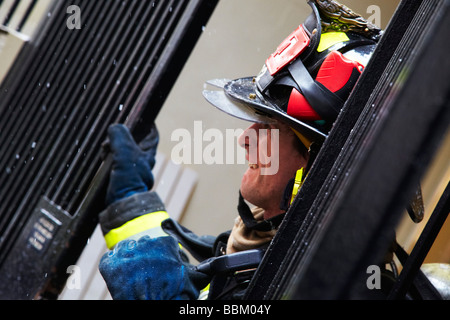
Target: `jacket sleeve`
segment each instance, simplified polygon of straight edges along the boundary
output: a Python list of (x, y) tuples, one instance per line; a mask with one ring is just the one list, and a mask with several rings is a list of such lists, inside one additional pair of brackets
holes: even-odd
[(121, 241), (126, 239), (131, 240), (136, 240), (143, 236), (147, 235), (153, 238), (167, 235), (161, 227), (161, 222), (169, 218), (168, 214), (163, 203), (156, 192), (142, 192), (133, 195), (113, 203), (100, 213), (99, 218), (100, 225), (108, 248), (112, 249)]
[(176, 238), (163, 231), (161, 223), (165, 220), (170, 220), (162, 201), (155, 192), (141, 192), (113, 203), (98, 216), (107, 246), (110, 250), (102, 258), (99, 264), (99, 269), (108, 287), (111, 296), (115, 299), (161, 299), (165, 300), (178, 299), (197, 299), (200, 290), (208, 283), (209, 279), (204, 275), (194, 271)]

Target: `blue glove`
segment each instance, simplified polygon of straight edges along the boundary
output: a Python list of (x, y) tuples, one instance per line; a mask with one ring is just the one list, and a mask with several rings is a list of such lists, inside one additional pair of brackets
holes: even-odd
[(109, 205), (119, 200), (130, 196), (136, 193), (144, 192), (150, 190), (154, 183), (154, 178), (152, 172), (155, 162), (156, 151), (159, 140), (158, 132), (155, 125), (153, 125), (149, 134), (139, 145), (135, 141), (128, 128), (124, 125), (120, 124), (109, 126), (108, 132), (109, 138), (109, 144), (112, 154), (113, 160), (109, 183), (106, 198), (106, 204)]
[(117, 245), (114, 250), (107, 253), (103, 256), (99, 264), (99, 269), (108, 287), (110, 293), (113, 299), (126, 300), (168, 300), (197, 299), (199, 292), (194, 285), (189, 275), (189, 267), (183, 263), (180, 253), (180, 249), (175, 239), (169, 236), (166, 237), (152, 238), (145, 236), (136, 241), (132, 240), (124, 240)]

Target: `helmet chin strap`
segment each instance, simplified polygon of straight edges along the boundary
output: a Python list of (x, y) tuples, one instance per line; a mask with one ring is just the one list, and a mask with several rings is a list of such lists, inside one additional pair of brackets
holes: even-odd
[(246, 227), (252, 230), (259, 231), (268, 231), (273, 230), (278, 228), (282, 221), (284, 217), (285, 213), (282, 213), (272, 218), (262, 221), (257, 221), (254, 217), (252, 212), (250, 208), (245, 201), (240, 191), (239, 190), (239, 195), (238, 212), (240, 216)]
[(309, 159), (306, 167), (301, 168), (296, 172), (296, 176), (289, 181), (285, 189), (283, 198), (280, 204), (280, 209), (287, 211), (290, 206), (294, 200), (304, 182), (317, 155), (320, 149), (321, 145), (320, 143), (310, 142), (308, 147), (309, 153)]
[(280, 209), (284, 211), (287, 211), (294, 200), (300, 189), (303, 183), (306, 176), (306, 171), (304, 167), (303, 167), (298, 170), (297, 169), (296, 175), (294, 178), (290, 179), (288, 183), (285, 188), (284, 194), (282, 200), (280, 204)]
[(305, 176), (305, 170), (306, 169), (302, 168), (298, 170), (297, 169), (296, 176), (294, 179), (294, 185), (293, 185), (290, 203), (291, 205), (295, 198), (303, 183)]
[(312, 141), (308, 139), (295, 129), (291, 128), (291, 129), (299, 139), (302, 143), (307, 149), (310, 149), (310, 147), (312, 143)]

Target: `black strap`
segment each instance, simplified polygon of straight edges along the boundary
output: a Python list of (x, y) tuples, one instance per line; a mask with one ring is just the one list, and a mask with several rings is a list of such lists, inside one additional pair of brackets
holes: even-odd
[(179, 241), (183, 248), (187, 250), (196, 260), (201, 261), (205, 260), (209, 258), (214, 255), (214, 249), (216, 237), (210, 236), (199, 236), (194, 233), (177, 222), (169, 218), (161, 222), (161, 226), (164, 231)]
[[(409, 289), (409, 293), (413, 296), (414, 299), (427, 300), (442, 300), (442, 296), (440, 294), (427, 277), (420, 269), (417, 272), (416, 276), (412, 279), (412, 283), (408, 283), (402, 284)], [(394, 251), (400, 262), (404, 265), (409, 257), (408, 253), (396, 242), (394, 244)], [(387, 298), (391, 298), (392, 294)]]
[(288, 67), (289, 72), (297, 84), (306, 99), (317, 113), (325, 120), (330, 119), (335, 119), (339, 113), (344, 101), (335, 94), (314, 80), (309, 72), (300, 59), (298, 59)]
[(312, 1), (308, 1), (308, 5), (312, 8), (312, 13), (308, 16), (303, 24), (305, 31), (309, 34), (311, 42), (307, 50), (302, 54), (302, 59), (300, 60), (307, 62), (310, 57), (314, 57), (315, 53), (320, 42), (322, 31), (320, 14), (314, 2)]
[(280, 209), (284, 211), (286, 211), (288, 210), (290, 206), (293, 189), (295, 182), (295, 178), (291, 178), (293, 179), (290, 179), (286, 186), (284, 191), (282, 200), (280, 204)]
[(261, 222), (256, 221), (251, 210), (247, 204), (242, 196), (241, 192), (239, 192), (238, 212), (246, 227), (252, 230), (261, 231), (268, 231), (276, 229), (281, 223), (284, 217), (285, 213), (283, 213), (272, 218)]

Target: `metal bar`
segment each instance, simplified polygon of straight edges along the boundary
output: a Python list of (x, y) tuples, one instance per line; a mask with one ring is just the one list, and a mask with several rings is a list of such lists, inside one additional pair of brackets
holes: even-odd
[[(369, 290), (366, 285), (368, 266), (381, 263), (394, 236), (395, 229), (407, 203), (416, 188), (417, 181), (426, 169), (450, 123), (449, 93), (450, 77), (446, 72), (450, 67), (450, 61), (445, 61), (446, 53), (445, 45), (442, 41), (450, 28), (448, 1), (427, 1), (422, 4), (428, 11), (418, 10), (418, 14), (426, 21), (414, 46), (408, 49), (414, 52), (406, 65), (399, 64), (397, 81), (393, 82), (390, 90), (379, 93), (388, 96), (378, 108), (376, 122), (364, 117), (351, 135), (344, 152), (342, 162), (335, 169), (352, 168), (345, 180), (338, 181), (334, 188), (326, 190), (330, 194), (318, 201), (315, 210), (325, 209), (321, 224), (315, 235), (315, 241), (294, 270), (296, 277), (284, 291), (284, 295), (297, 299), (309, 298), (326, 299), (359, 299), (372, 297), (374, 292)], [(411, 71), (407, 74), (403, 73), (405, 68)], [(413, 25), (411, 31), (418, 32)], [(407, 33), (406, 37), (415, 36)]]
[[(127, 106), (129, 107), (128, 111), (131, 111), (133, 106), (131, 105), (131, 101), (135, 101), (139, 98), (137, 96), (142, 93), (142, 90), (148, 78), (157, 66), (160, 65), (160, 59), (164, 59), (164, 55), (162, 51), (164, 49), (163, 45), (169, 41), (168, 34), (169, 30), (171, 32), (175, 26), (174, 23), (175, 19), (178, 15), (178, 13), (181, 9), (185, 7), (187, 1), (181, 1), (177, 2), (175, 1), (170, 4), (166, 9), (172, 8), (165, 14), (169, 14), (167, 23), (168, 27), (166, 30), (165, 34), (163, 34), (158, 38), (152, 37), (151, 41), (156, 42), (154, 45), (155, 49), (151, 51), (149, 56), (145, 58), (147, 61), (144, 65), (144, 70), (136, 81), (136, 85), (130, 93), (129, 97), (125, 104), (125, 108)], [(117, 122), (121, 122), (125, 121), (124, 112), (116, 119)], [(126, 118), (129, 119), (129, 114)], [(155, 73), (159, 76), (158, 72)], [(175, 10), (172, 9), (175, 7)]]
[[(144, 78), (149, 76), (149, 72), (154, 68), (154, 63), (152, 63), (160, 54), (162, 49), (170, 35), (171, 28), (178, 19), (177, 15), (183, 7), (182, 1), (173, 1), (168, 7), (164, 7), (169, 14), (167, 16), (168, 22), (165, 18), (160, 20), (157, 30), (162, 29), (162, 33), (155, 33), (154, 29), (152, 35), (152, 40), (147, 42), (146, 46), (147, 46), (146, 50), (151, 50), (150, 56), (142, 55), (140, 56), (146, 60), (144, 69), (140, 75), (140, 79), (135, 79), (136, 85), (130, 88), (128, 97), (123, 106), (131, 106), (134, 104), (135, 92), (139, 92), (141, 86)], [(86, 185), (89, 180), (87, 175), (81, 175), (82, 180), (81, 184)], [(111, 121), (107, 122), (103, 122), (103, 129), (106, 133), (107, 126)], [(100, 141), (97, 135), (93, 143), (99, 145)], [(89, 168), (91, 174), (90, 177), (97, 171), (92, 167)], [(76, 199), (72, 198), (70, 201), (72, 206)], [(158, 34), (158, 37), (154, 38), (154, 34)], [(127, 114), (127, 111), (118, 116)], [(96, 153), (98, 162), (100, 159)], [(153, 44), (154, 40), (158, 43)], [(74, 181), (79, 182), (75, 178)], [(71, 195), (66, 194), (66, 197)]]
[(21, 0), (15, 0), (7, 14), (2, 24), (5, 26), (8, 26), (9, 22), (13, 16), (16, 10), (19, 5)]
[[(110, 107), (101, 105), (101, 94), (110, 94), (109, 88), (113, 86), (117, 67), (112, 64), (121, 44), (127, 39), (128, 34), (118, 34), (115, 30), (123, 30), (128, 20), (122, 18), (132, 13), (137, 2), (133, 2), (132, 6), (128, 7), (115, 2), (116, 7), (111, 8), (109, 13), (99, 20), (99, 30), (92, 28), (89, 33), (104, 35), (99, 46), (91, 46), (86, 38), (80, 39), (81, 46), (86, 46), (84, 55), (78, 54), (72, 63), (83, 66), (78, 70), (84, 70), (79, 75), (78, 81), (68, 82), (68, 90), (76, 83), (79, 95), (71, 93), (68, 103), (70, 107), (67, 122), (72, 124), (63, 127), (63, 133), (55, 141), (52, 153), (55, 153), (55, 163), (69, 163), (69, 167), (59, 167), (55, 181), (48, 190), (48, 195), (53, 200), (57, 200), (60, 186), (65, 184), (61, 182), (73, 162), (70, 158), (83, 156), (86, 151), (81, 145), (73, 142), (82, 141), (87, 132), (96, 132), (96, 128), (92, 126), (92, 121), (103, 113), (98, 109)], [(67, 147), (64, 153), (58, 150), (61, 146)], [(91, 62), (99, 61), (98, 66)], [(86, 115), (80, 117), (80, 112)], [(146, 2), (142, 1), (141, 6)], [(102, 11), (101, 6), (98, 7)]]
[[(70, 158), (73, 154), (73, 151), (69, 150), (70, 145), (76, 148), (78, 139), (74, 137), (78, 134), (79, 121), (89, 123), (90, 119), (89, 112), (96, 112), (89, 104), (82, 104), (76, 105), (79, 100), (83, 100), (85, 96), (90, 95), (90, 91), (86, 87), (86, 81), (90, 78), (92, 73), (97, 67), (94, 62), (99, 61), (99, 57), (102, 53), (102, 45), (92, 45), (89, 38), (98, 34), (102, 34), (104, 42), (108, 37), (111, 29), (116, 27), (111, 21), (113, 18), (117, 20), (117, 12), (119, 8), (124, 6), (116, 1), (111, 1), (108, 6), (96, 5), (93, 10), (87, 7), (81, 7), (82, 12), (89, 12), (88, 17), (84, 16), (84, 22), (88, 29), (79, 31), (82, 33), (76, 35), (68, 47), (69, 48), (77, 48), (68, 56), (63, 56), (58, 63), (61, 65), (60, 70), (65, 70), (65, 72), (55, 72), (57, 77), (53, 80), (58, 85), (57, 96), (53, 96), (50, 101), (55, 104), (55, 108), (62, 105), (64, 112), (64, 121), (57, 122), (61, 129), (56, 131), (50, 131), (51, 139), (54, 143), (51, 147), (52, 161), (47, 170), (51, 170), (53, 179), (46, 191), (46, 195), (54, 201), (53, 193), (60, 182), (61, 176), (67, 169), (67, 165), (70, 165)], [(74, 32), (73, 31), (64, 31), (70, 34)], [(92, 82), (96, 79), (90, 79)]]
[[(28, 165), (37, 170), (38, 174), (34, 175), (27, 175), (28, 169), (20, 170), (18, 176), (14, 176), (5, 187), (1, 193), (3, 200), (1, 204), (2, 220), (2, 228), (6, 228), (2, 232), (2, 239), (14, 239), (20, 231), (28, 216), (26, 213), (31, 214), (25, 207), (35, 204), (43, 193), (39, 190), (45, 189), (50, 177), (52, 173), (47, 170), (44, 165), (53, 159), (48, 159), (49, 154), (48, 149), (52, 145), (48, 145), (43, 149), (35, 148), (34, 152), (36, 155), (35, 160)], [(44, 112), (45, 116), (36, 122), (39, 124), (44, 123), (51, 124), (56, 122), (56, 124), (52, 129), (51, 125), (44, 128), (53, 135), (57, 135), (58, 125), (58, 120), (59, 112)], [(39, 132), (42, 141), (52, 141), (52, 138), (45, 133)], [(28, 102), (32, 110), (37, 109), (41, 111), (39, 108), (32, 108), (34, 100), (29, 97)], [(58, 39), (58, 28), (54, 27), (55, 33), (51, 39)], [(0, 257), (3, 257), (8, 253), (8, 248), (2, 249)], [(49, 49), (48, 53), (45, 57), (52, 57), (53, 51)], [(14, 188), (22, 188), (22, 193), (12, 187), (11, 183), (15, 183)], [(13, 199), (17, 202), (13, 205), (9, 204)], [(39, 161), (38, 152), (41, 157), (42, 161)], [(62, 25), (64, 21), (56, 25)], [(47, 65), (51, 65), (51, 63), (47, 61)], [(35, 76), (39, 79), (39, 73)], [(7, 196), (3, 199), (5, 192)], [(26, 115), (28, 113), (22, 112)], [(16, 214), (19, 212), (23, 214)]]
[[(169, 91), (201, 32), (201, 26), (208, 20), (217, 0), (151, 1), (130, 0), (66, 1), (55, 0), (53, 8), (40, 32), (26, 51), (21, 52), (20, 61), (26, 72), (15, 64), (12, 69), (15, 75), (8, 74), (3, 83), (0, 102), (0, 132), (6, 132), (11, 141), (0, 145), (0, 163), (15, 169), (0, 173), (5, 182), (0, 190), (0, 247), (0, 272), (3, 276), (0, 287), (0, 297), (34, 298), (38, 291), (54, 294), (67, 276), (63, 265), (75, 262), (96, 222), (96, 217), (101, 206), (107, 176), (98, 173), (108, 166), (108, 160), (103, 163), (100, 154), (101, 144), (106, 137), (107, 127), (114, 122), (123, 122), (132, 113), (135, 121), (145, 109), (155, 109), (146, 114), (156, 115), (162, 106), (163, 96)], [(45, 206), (60, 222), (60, 231), (54, 234), (47, 252), (36, 252), (27, 244), (36, 219), (42, 214), (39, 206)], [(78, 5), (82, 10), (82, 30), (67, 30), (66, 25), (68, 3)], [(150, 100), (146, 95), (155, 95), (157, 103), (141, 104)], [(47, 278), (39, 277), (43, 272), (50, 274)], [(20, 161), (31, 158), (26, 165)], [(13, 158), (16, 151), (20, 159)], [(181, 39), (183, 32), (189, 35)], [(152, 120), (147, 116), (143, 122)]]
[(23, 16), (16, 29), (16, 31), (20, 32), (27, 21), (36, 4), (38, 0), (31, 0), (31, 1), (28, 6), (26, 11)]
[[(9, 71), (0, 85), (3, 89), (0, 93), (2, 97), (0, 101), (0, 110), (2, 114), (8, 110), (10, 110), (11, 102), (14, 98), (18, 98), (15, 92), (20, 88), (26, 87), (24, 82), (36, 69), (38, 67), (35, 62), (35, 55), (38, 51), (45, 52), (46, 48), (50, 44), (48, 36), (51, 32), (53, 26), (57, 19), (62, 19), (65, 17), (48, 14), (41, 18), (36, 27), (39, 32), (35, 32), (19, 53), (14, 63)], [(58, 12), (64, 5), (64, 1), (51, 1), (47, 8), (48, 12)], [(0, 121), (0, 129), (2, 126), (3, 117)], [(74, 0), (75, 3), (80, 0)], [(24, 70), (28, 71), (25, 73), (22, 71)], [(29, 44), (33, 42), (33, 46)]]
[[(15, 119), (23, 115), (21, 107), (27, 104), (27, 101), (33, 101), (35, 100), (34, 96), (39, 94), (40, 90), (38, 85), (39, 81), (39, 78), (44, 71), (49, 62), (51, 56), (47, 53), (51, 48), (53, 37), (51, 31), (55, 29), (50, 27), (49, 33), (45, 33), (42, 46), (37, 48), (38, 52), (34, 52), (34, 57), (41, 56), (48, 59), (43, 59), (41, 64), (31, 64), (24, 75), (20, 75), (24, 77), (19, 82), (23, 90), (20, 95), (10, 95), (11, 100), (5, 99), (2, 103), (2, 117), (0, 120), (0, 130), (3, 132), (7, 132), (12, 136), (16, 137), (19, 128), (14, 127)], [(0, 150), (1, 154), (9, 154), (11, 149), (4, 149), (11, 147), (12, 141), (11, 143), (0, 146)], [(54, 21), (55, 25), (64, 21), (64, 16), (58, 15), (54, 15), (61, 20)], [(6, 167), (5, 161), (8, 159), (3, 158), (0, 167)], [(11, 90), (16, 88), (14, 86)]]
[[(17, 121), (22, 125), (15, 125), (15, 132), (11, 132), (21, 143), (14, 147), (19, 150), (26, 150), (31, 143), (30, 138), (26, 135), (31, 135), (35, 136), (36, 147), (31, 150), (35, 160), (33, 163), (37, 168), (43, 164), (37, 160), (42, 152), (45, 156), (51, 146), (45, 143), (45, 141), (54, 141), (53, 137), (61, 134), (59, 128), (64, 125), (65, 100), (60, 99), (60, 93), (74, 94), (73, 90), (67, 89), (63, 86), (53, 89), (51, 86), (57, 87), (61, 84), (54, 76), (64, 79), (75, 82), (78, 80), (74, 74), (79, 69), (79, 65), (67, 69), (64, 61), (70, 53), (74, 57), (81, 56), (77, 50), (73, 50), (73, 46), (70, 41), (70, 33), (63, 33), (62, 37), (57, 28), (54, 28), (55, 33), (52, 38), (54, 42), (58, 44), (55, 48), (56, 51), (51, 51), (47, 54), (48, 58), (58, 57), (52, 61), (48, 59), (48, 65), (42, 62), (42, 67), (48, 69), (48, 73), (42, 76), (40, 80), (35, 80), (41, 83), (38, 95), (33, 99), (28, 99), (24, 108), (29, 112), (21, 112), (25, 119)], [(25, 179), (36, 179), (35, 175), (34, 176), (22, 177), (18, 180), (25, 182)], [(52, 170), (46, 170), (48, 176), (53, 175)], [(22, 170), (22, 174), (26, 174), (27, 170)], [(94, 16), (91, 20), (97, 21)], [(86, 10), (92, 10), (88, 6)], [(67, 70), (64, 74), (61, 70)], [(44, 148), (39, 147), (44, 144)], [(51, 87), (47, 88), (47, 84)]]
[(420, 269), (420, 267), (426, 257), (449, 214), (450, 210), (450, 182), (449, 182), (425, 227), (416, 243), (403, 268), (397, 281), (389, 294), (388, 299), (403, 299)]
[[(35, 97), (23, 95), (25, 100), (23, 105), (21, 104), (16, 105), (18, 118), (14, 119), (10, 119), (10, 123), (16, 124), (13, 131), (6, 128), (5, 131), (17, 140), (17, 144), (11, 144), (8, 149), (4, 150), (5, 154), (15, 154), (12, 148), (20, 152), (29, 149), (29, 145), (31, 142), (29, 136), (34, 135), (38, 136), (37, 131), (39, 134), (43, 127), (51, 130), (51, 126), (42, 124), (45, 123), (54, 123), (54, 120), (58, 118), (59, 114), (58, 112), (61, 108), (54, 110), (57, 112), (45, 112), (40, 108), (41, 104), (47, 105), (48, 98), (52, 96), (52, 92), (48, 93), (45, 89), (45, 84), (48, 78), (42, 78), (39, 81), (39, 75), (33, 80), (37, 83), (42, 81), (42, 84), (38, 88)], [(60, 38), (63, 46), (65, 43), (65, 38)], [(47, 65), (44, 60), (41, 66), (45, 68)], [(42, 151), (38, 148), (35, 148), (31, 151)], [(61, 52), (56, 52), (57, 57), (61, 55)], [(53, 117), (49, 120), (53, 122), (49, 122), (48, 117)], [(54, 64), (50, 66), (54, 69)], [(51, 54), (47, 54), (47, 56), (51, 56)], [(18, 111), (23, 110), (22, 113)], [(37, 122), (36, 119), (40, 119)]]
[[(101, 139), (104, 139), (107, 127), (111, 122), (114, 116), (119, 113), (117, 101), (122, 101), (124, 95), (128, 93), (129, 89), (122, 82), (130, 70), (118, 68), (122, 65), (122, 61), (119, 61), (120, 65), (114, 69), (114, 74), (110, 79), (106, 79), (106, 81), (110, 81), (111, 90), (101, 92), (91, 97), (102, 103), (100, 105), (102, 109), (98, 113), (106, 116), (102, 118), (97, 117), (95, 121), (85, 130), (89, 130), (90, 127), (97, 128), (98, 132), (102, 132), (102, 135), (92, 135), (88, 136), (80, 147), (81, 150), (92, 150), (92, 146), (96, 146), (98, 149), (94, 150), (93, 155), (96, 156), (100, 150)], [(65, 178), (65, 184), (69, 186), (78, 185), (79, 179), (75, 177), (69, 176), (75, 168), (74, 166), (68, 173)], [(158, 34), (158, 30), (164, 25), (162, 23), (163, 19), (158, 19), (157, 21), (159, 25), (155, 26), (152, 22), (148, 24), (147, 31), (151, 31), (153, 35)], [(83, 158), (77, 156), (75, 160), (80, 162), (79, 166), (84, 167), (84, 164), (93, 160), (87, 157)], [(79, 171), (74, 174), (80, 176), (87, 178), (92, 176), (86, 172), (81, 172)], [(71, 193), (62, 194), (62, 201), (67, 201), (67, 197), (71, 197)], [(136, 45), (137, 45), (138, 49), (144, 40), (142, 36)], [(120, 44), (129, 46), (128, 50), (132, 49), (129, 42), (122, 43)], [(156, 11), (154, 16), (158, 16), (161, 18), (159, 11)], [(156, 10), (162, 10), (163, 6), (157, 6)], [(148, 45), (152, 46), (152, 41), (149, 41)], [(103, 102), (103, 98), (107, 98), (107, 100)], [(125, 66), (127, 66), (127, 61), (125, 61)], [(97, 162), (101, 159), (97, 157)], [(149, 13), (152, 12), (151, 6)], [(126, 37), (122, 37), (125, 39), (130, 39)], [(76, 200), (73, 197), (71, 201)], [(103, 87), (99, 87), (100, 91)], [(129, 81), (133, 79), (134, 78), (130, 78)], [(108, 111), (108, 109), (115, 112)], [(154, 20), (149, 21), (153, 22)]]
[[(32, 103), (36, 101), (36, 95), (38, 95), (41, 89), (37, 85), (39, 82), (40, 74), (44, 71), (50, 60), (45, 60), (40, 64), (34, 64), (40, 68), (30, 70), (30, 77), (28, 78), (25, 72), (23, 82), (25, 89), (22, 94), (16, 94), (13, 101), (4, 105), (6, 110), (12, 110), (12, 113), (5, 112), (3, 119), (7, 127), (0, 129), (11, 137), (6, 145), (0, 146), (1, 152), (4, 156), (0, 164), (0, 167), (8, 168), (12, 168), (17, 165), (22, 165), (15, 156), (17, 148), (23, 150), (27, 144), (29, 147), (29, 141), (24, 137), (32, 131), (28, 129), (30, 124), (25, 119), (34, 119), (41, 110), (40, 108), (33, 108), (29, 109)], [(6, 217), (12, 215), (11, 211), (15, 206), (10, 205), (11, 197), (15, 197), (19, 202), (25, 199), (16, 193), (11, 191), (11, 183), (17, 183), (26, 189), (30, 185), (23, 179), (24, 175), (27, 170), (16, 170), (11, 172), (7, 176), (7, 178), (0, 191), (0, 199), (2, 199), (0, 206), (0, 212), (2, 212), (2, 222), (0, 225), (0, 231), (4, 228), (4, 221), (9, 221)], [(46, 53), (51, 51), (50, 46), (54, 38), (51, 33), (48, 36), (43, 44), (43, 51), (38, 51), (34, 53), (37, 57), (41, 55), (45, 57), (52, 56)], [(27, 165), (37, 166), (40, 158), (36, 153), (39, 149), (34, 149), (35, 159)], [(63, 19), (53, 21), (56, 23), (64, 23)], [(44, 155), (45, 151), (39, 154)], [(20, 99), (18, 102), (15, 98)], [(6, 157), (8, 154), (10, 158)], [(5, 163), (9, 160), (8, 164)]]
[[(140, 85), (133, 89), (139, 96), (137, 102), (132, 104), (134, 93), (130, 93), (128, 100), (124, 104), (124, 112), (120, 113), (119, 118), (114, 122), (123, 122), (126, 116), (129, 121), (127, 125), (136, 131), (136, 126), (139, 126), (137, 119), (143, 120), (143, 126), (148, 128), (148, 123), (152, 121), (156, 116), (158, 108), (149, 108), (146, 106), (156, 106), (162, 104), (170, 86), (166, 82), (174, 81), (175, 77), (181, 69), (181, 67), (184, 63), (184, 59), (174, 58), (176, 56), (187, 55), (192, 48), (192, 44), (201, 32), (201, 28), (204, 24), (218, 1), (190, 1), (182, 20), (174, 33), (172, 42), (166, 46), (164, 53), (155, 53), (161, 57), (156, 66), (153, 62), (155, 58), (144, 58), (149, 61), (146, 67), (148, 71), (142, 73), (137, 81)], [(109, 167), (109, 162), (106, 158), (105, 163), (99, 171), (93, 183), (95, 186), (99, 184), (98, 180), (106, 179), (103, 169)], [(152, 68), (157, 68), (152, 73), (146, 81), (145, 79), (144, 74), (148, 74)], [(133, 105), (133, 111), (125, 110), (126, 107)], [(143, 114), (150, 109), (152, 111), (150, 116)], [(153, 97), (154, 101), (147, 100), (149, 96)], [(141, 87), (146, 82), (145, 87)], [(145, 127), (142, 131), (146, 131)], [(152, 56), (156, 55), (153, 52)]]
[[(29, 79), (31, 80), (25, 87), (25, 89), (22, 95), (16, 95), (22, 99), (20, 101), (9, 103), (9, 109), (15, 112), (10, 114), (5, 114), (5, 120), (6, 126), (2, 129), (13, 137), (16, 137), (13, 141), (2, 148), (2, 154), (15, 154), (12, 149), (16, 149), (23, 150), (23, 143), (28, 143), (26, 136), (32, 133), (32, 130), (25, 130), (22, 128), (29, 128), (30, 123), (40, 114), (41, 109), (33, 107), (35, 104), (39, 105), (41, 102), (45, 93), (43, 89), (44, 83), (40, 84), (42, 77), (41, 75), (47, 66), (48, 61), (43, 60), (39, 70), (35, 73), (31, 70)], [(9, 159), (4, 158), (0, 165), (1, 166), (6, 166), (5, 162)], [(52, 41), (53, 37), (49, 37), (49, 42)], [(62, 37), (61, 41), (66, 41), (66, 39)], [(45, 56), (50, 56), (45, 53), (41, 53)], [(7, 166), (11, 167), (13, 163)]]

